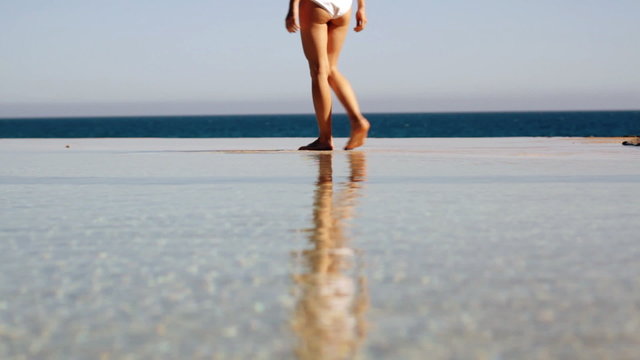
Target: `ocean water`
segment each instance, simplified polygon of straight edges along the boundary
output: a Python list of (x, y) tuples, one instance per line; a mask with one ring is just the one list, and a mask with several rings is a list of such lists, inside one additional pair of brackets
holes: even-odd
[(502, 359), (636, 360), (640, 353), (640, 241), (640, 207), (636, 201), (640, 196), (640, 148), (620, 146), (618, 142), (576, 138), (371, 139), (363, 151), (310, 152), (269, 150), (296, 147), (301, 139), (3, 139), (0, 150), (0, 360), (45, 359), (272, 359), (276, 360), (361, 359), (497, 360)]
[[(90, 138), (117, 137), (201, 138), (284, 137), (315, 137), (317, 131), (313, 115), (246, 115), (242, 116), (158, 116), (136, 117), (91, 117), (12, 119), (0, 119), (0, 138)], [(372, 124), (370, 136), (382, 138), (424, 137), (488, 137), (593, 136), (602, 137), (640, 135), (640, 111), (593, 111), (589, 112), (513, 112), (491, 113), (396, 113), (367, 115)], [(338, 137), (346, 137), (349, 133), (348, 120), (344, 114), (336, 114), (334, 120), (334, 134)]]

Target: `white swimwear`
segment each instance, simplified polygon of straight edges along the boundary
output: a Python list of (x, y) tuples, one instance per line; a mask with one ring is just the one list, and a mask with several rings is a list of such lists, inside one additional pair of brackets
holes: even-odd
[(347, 13), (351, 8), (353, 0), (310, 0), (315, 3), (324, 9), (332, 15), (333, 19), (341, 17)]

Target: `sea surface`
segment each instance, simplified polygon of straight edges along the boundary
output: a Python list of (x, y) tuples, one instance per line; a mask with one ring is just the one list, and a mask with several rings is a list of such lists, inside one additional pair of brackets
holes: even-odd
[(2, 139), (0, 149), (0, 360), (47, 359), (76, 360), (217, 359), (330, 360), (342, 359), (471, 360), (636, 360), (640, 358), (640, 205), (640, 147), (626, 147), (613, 140), (574, 138), (370, 139), (363, 151), (304, 152), (273, 149), (295, 149), (303, 138), (210, 139)]
[[(180, 138), (315, 137), (317, 132), (314, 115), (248, 115), (226, 116), (172, 116), (92, 117), (0, 119), (0, 138), (112, 138), (133, 137)], [(590, 111), (586, 112), (529, 112), (469, 113), (390, 113), (366, 114), (372, 124), (370, 136), (382, 138), (426, 137), (586, 137), (590, 136), (601, 137), (640, 135), (640, 111)], [(349, 133), (348, 120), (344, 114), (336, 114), (334, 118), (334, 134), (338, 137), (346, 137)]]

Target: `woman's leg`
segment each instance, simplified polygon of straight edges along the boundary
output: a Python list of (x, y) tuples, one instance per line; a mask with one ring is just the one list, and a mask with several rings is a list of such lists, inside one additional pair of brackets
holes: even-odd
[(349, 24), (351, 16), (351, 11), (340, 18), (332, 20), (328, 26), (328, 45), (327, 49), (330, 67), (329, 80), (329, 84), (344, 107), (350, 120), (351, 128), (351, 133), (350, 138), (344, 150), (350, 150), (363, 145), (368, 133), (370, 125), (366, 118), (361, 113), (356, 96), (348, 80), (342, 75), (338, 69), (338, 62), (341, 51), (349, 29)]
[(333, 148), (331, 114), (332, 116), (332, 106), (331, 89), (329, 81), (330, 64), (328, 54), (328, 24), (331, 20), (329, 13), (311, 1), (301, 0), (299, 7), (299, 13), (301, 36), (304, 53), (308, 61), (311, 73), (313, 102), (319, 130), (319, 138), (307, 146), (302, 146), (299, 150), (332, 150)]

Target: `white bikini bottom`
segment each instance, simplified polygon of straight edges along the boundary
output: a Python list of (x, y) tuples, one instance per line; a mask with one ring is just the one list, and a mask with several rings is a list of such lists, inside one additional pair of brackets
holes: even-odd
[(352, 4), (352, 0), (310, 0), (312, 1), (324, 9), (331, 14), (334, 19), (342, 16), (346, 14), (351, 8)]

